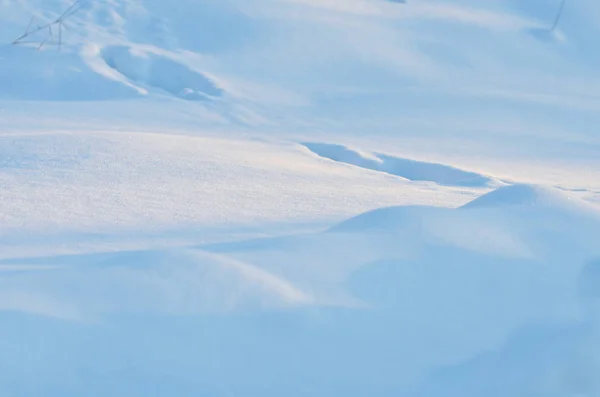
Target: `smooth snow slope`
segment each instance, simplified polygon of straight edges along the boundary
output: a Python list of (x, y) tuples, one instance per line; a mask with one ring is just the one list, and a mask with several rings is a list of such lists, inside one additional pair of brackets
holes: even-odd
[[(590, 17), (598, 9), (594, 0), (567, 3), (558, 29), (551, 34), (546, 31), (554, 19), (557, 4), (552, 2), (478, 1), (423, 0), (405, 4), (380, 0), (325, 1), (293, 0), (178, 1), (177, 8), (158, 0), (84, 1), (82, 9), (66, 21), (61, 53), (48, 42), (40, 52), (34, 46), (9, 46), (25, 29), (33, 15), (36, 21), (50, 21), (70, 5), (69, 1), (4, 0), (0, 17), (0, 73), (4, 82), (0, 88), (1, 127), (10, 130), (64, 128), (84, 130), (107, 127), (160, 132), (218, 129), (230, 135), (241, 129), (261, 137), (277, 135), (298, 142), (323, 142), (348, 145), (360, 150), (454, 166), (503, 179), (555, 185), (580, 190), (591, 198), (600, 188), (598, 174), (599, 142), (594, 126), (598, 124), (598, 58), (594, 47), (599, 28)], [(31, 40), (44, 41), (44, 34)]]
[(432, 185), (353, 170), (316, 160), (301, 147), (294, 144), (223, 138), (109, 131), (101, 132), (11, 134), (0, 136), (0, 234), (6, 236), (22, 232), (33, 233), (112, 232), (119, 229), (144, 231), (179, 228), (238, 227), (254, 223), (301, 222), (335, 218), (385, 205), (400, 203), (414, 204), (426, 202), (438, 205), (460, 205), (479, 194), (481, 189), (449, 186), (438, 189), (439, 194), (431, 195)]
[(0, 395), (4, 397), (105, 396), (262, 396), (527, 397), (600, 396), (598, 343), (600, 231), (600, 179), (598, 14), (600, 6), (595, 0), (567, 1), (557, 29), (550, 29), (560, 1), (473, 0), (81, 0), (59, 31), (56, 24), (11, 44), (28, 29), (52, 22), (73, 4), (70, 0), (0, 0)]

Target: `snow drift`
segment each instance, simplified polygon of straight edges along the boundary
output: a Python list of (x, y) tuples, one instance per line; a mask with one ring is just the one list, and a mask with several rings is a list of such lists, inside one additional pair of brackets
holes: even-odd
[(70, 0), (0, 0), (0, 395), (9, 397), (152, 396), (476, 397), (485, 396), (561, 397), (599, 395), (598, 308), (599, 211), (600, 173), (600, 102), (597, 0), (568, 1), (555, 25), (557, 5), (547, 1), (237, 0), (125, 0), (85, 1), (64, 23), (60, 38), (46, 27), (18, 44), (10, 44), (27, 29), (54, 21), (72, 4)]
[[(24, 262), (28, 270), (18, 274), (0, 273), (5, 310), (77, 320), (54, 326), (57, 333), (74, 332), (78, 320), (109, 318), (133, 330), (151, 325), (170, 333), (172, 325), (157, 326), (166, 315), (244, 313), (241, 317), (213, 319), (201, 317), (188, 321), (204, 323), (203, 339), (195, 342), (196, 360), (178, 366), (178, 381), (165, 379), (163, 384), (181, 388), (181, 395), (191, 395), (195, 378), (200, 380), (206, 390), (219, 390), (221, 378), (210, 379), (216, 368), (230, 368), (227, 387), (263, 395), (307, 395), (305, 379), (311, 379), (318, 393), (328, 389), (354, 396), (381, 395), (413, 395), (436, 396), (469, 388), (485, 394), (497, 388), (518, 395), (545, 395), (544, 390), (565, 390), (563, 386), (536, 382), (547, 369), (531, 361), (550, 344), (565, 355), (589, 334), (578, 318), (583, 303), (595, 301), (595, 265), (585, 265), (600, 253), (596, 238), (600, 233), (600, 219), (581, 216), (581, 211), (597, 211), (596, 207), (569, 198), (559, 191), (533, 186), (518, 185), (500, 188), (460, 209), (404, 207), (375, 210), (344, 222), (323, 233), (234, 242), (165, 252), (155, 251), (69, 258), (62, 268), (39, 271), (35, 266), (61, 263), (61, 258), (32, 259)], [(88, 381), (71, 383), (61, 389), (74, 395), (103, 378), (98, 374), (116, 358), (69, 339), (54, 339), (67, 352), (84, 349), (86, 358), (96, 363)], [(148, 352), (125, 337), (119, 345), (137, 364), (122, 373), (146, 379), (153, 371), (170, 372), (142, 359)], [(234, 363), (261, 350), (260, 365), (242, 372), (233, 369)], [(41, 368), (43, 385), (51, 352), (42, 349), (37, 364), (27, 361), (24, 368)], [(126, 383), (126, 377), (116, 379), (115, 387), (141, 393), (146, 382)], [(273, 380), (267, 373), (299, 370), (305, 375)], [(27, 390), (19, 382), (27, 373), (11, 369), (13, 390)], [(533, 378), (505, 378), (516, 364)], [(119, 313), (145, 313), (146, 320), (118, 320)], [(24, 324), (50, 324), (53, 320), (24, 317)], [(565, 360), (560, 365), (580, 365), (582, 371), (591, 371), (586, 362)], [(190, 335), (168, 346), (177, 351), (189, 342)], [(67, 368), (78, 366), (81, 361), (68, 353), (72, 360), (61, 364)], [(583, 389), (597, 391), (597, 384), (591, 380)], [(47, 307), (30, 310), (35, 302), (45, 302)], [(523, 347), (534, 333), (536, 346)], [(342, 382), (350, 374), (361, 374), (350, 383)], [(157, 333), (148, 337), (156, 344), (162, 339)], [(201, 376), (196, 368), (214, 368)], [(295, 360), (277, 358), (280, 351)], [(70, 307), (65, 313), (46, 310)], [(156, 347), (150, 350), (162, 355), (165, 349)], [(3, 330), (3, 339), (16, 337)], [(219, 339), (223, 344), (209, 346)]]

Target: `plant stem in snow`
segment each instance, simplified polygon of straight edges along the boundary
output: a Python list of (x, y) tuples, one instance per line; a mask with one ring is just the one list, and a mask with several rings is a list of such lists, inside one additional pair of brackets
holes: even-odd
[(555, 31), (558, 26), (560, 19), (564, 10), (565, 4), (566, 4), (566, 0), (562, 0), (557, 14), (553, 24), (550, 30), (551, 32)]

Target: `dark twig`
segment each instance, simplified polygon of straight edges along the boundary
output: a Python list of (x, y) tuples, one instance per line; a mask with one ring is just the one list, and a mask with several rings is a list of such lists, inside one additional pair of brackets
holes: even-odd
[(559, 23), (566, 4), (566, 0), (562, 0), (559, 7), (558, 11), (553, 24), (550, 30), (551, 32), (555, 31), (558, 26)]
[(32, 25), (35, 18), (33, 15), (32, 17), (28, 25), (27, 24), (26, 32), (29, 31), (30, 27), (31, 29), (31, 25)]
[(30, 41), (25, 41), (25, 39), (38, 32), (48, 29), (48, 35), (39, 43), (38, 49), (40, 49), (48, 42), (54, 42), (54, 34), (53, 29), (56, 25), (58, 28), (58, 42), (56, 43), (60, 49), (62, 46), (62, 30), (65, 20), (72, 16), (82, 9), (81, 0), (77, 0), (69, 6), (58, 18), (44, 25), (37, 25), (36, 29), (31, 29), (35, 17), (32, 17), (24, 33), (11, 43), (15, 45), (19, 44), (30, 43)]

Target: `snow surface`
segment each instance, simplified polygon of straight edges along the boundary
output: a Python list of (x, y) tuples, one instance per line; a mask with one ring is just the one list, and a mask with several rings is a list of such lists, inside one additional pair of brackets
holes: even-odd
[(80, 0), (60, 28), (55, 24), (19, 39), (24, 33), (53, 22), (74, 3), (70, 0), (0, 0), (0, 397), (99, 396), (286, 396), (527, 397), (600, 396), (600, 135), (600, 96), (598, 43), (600, 3), (591, 0), (567, 1), (556, 29), (551, 29), (560, 1), (537, 0), (202, 0)]

